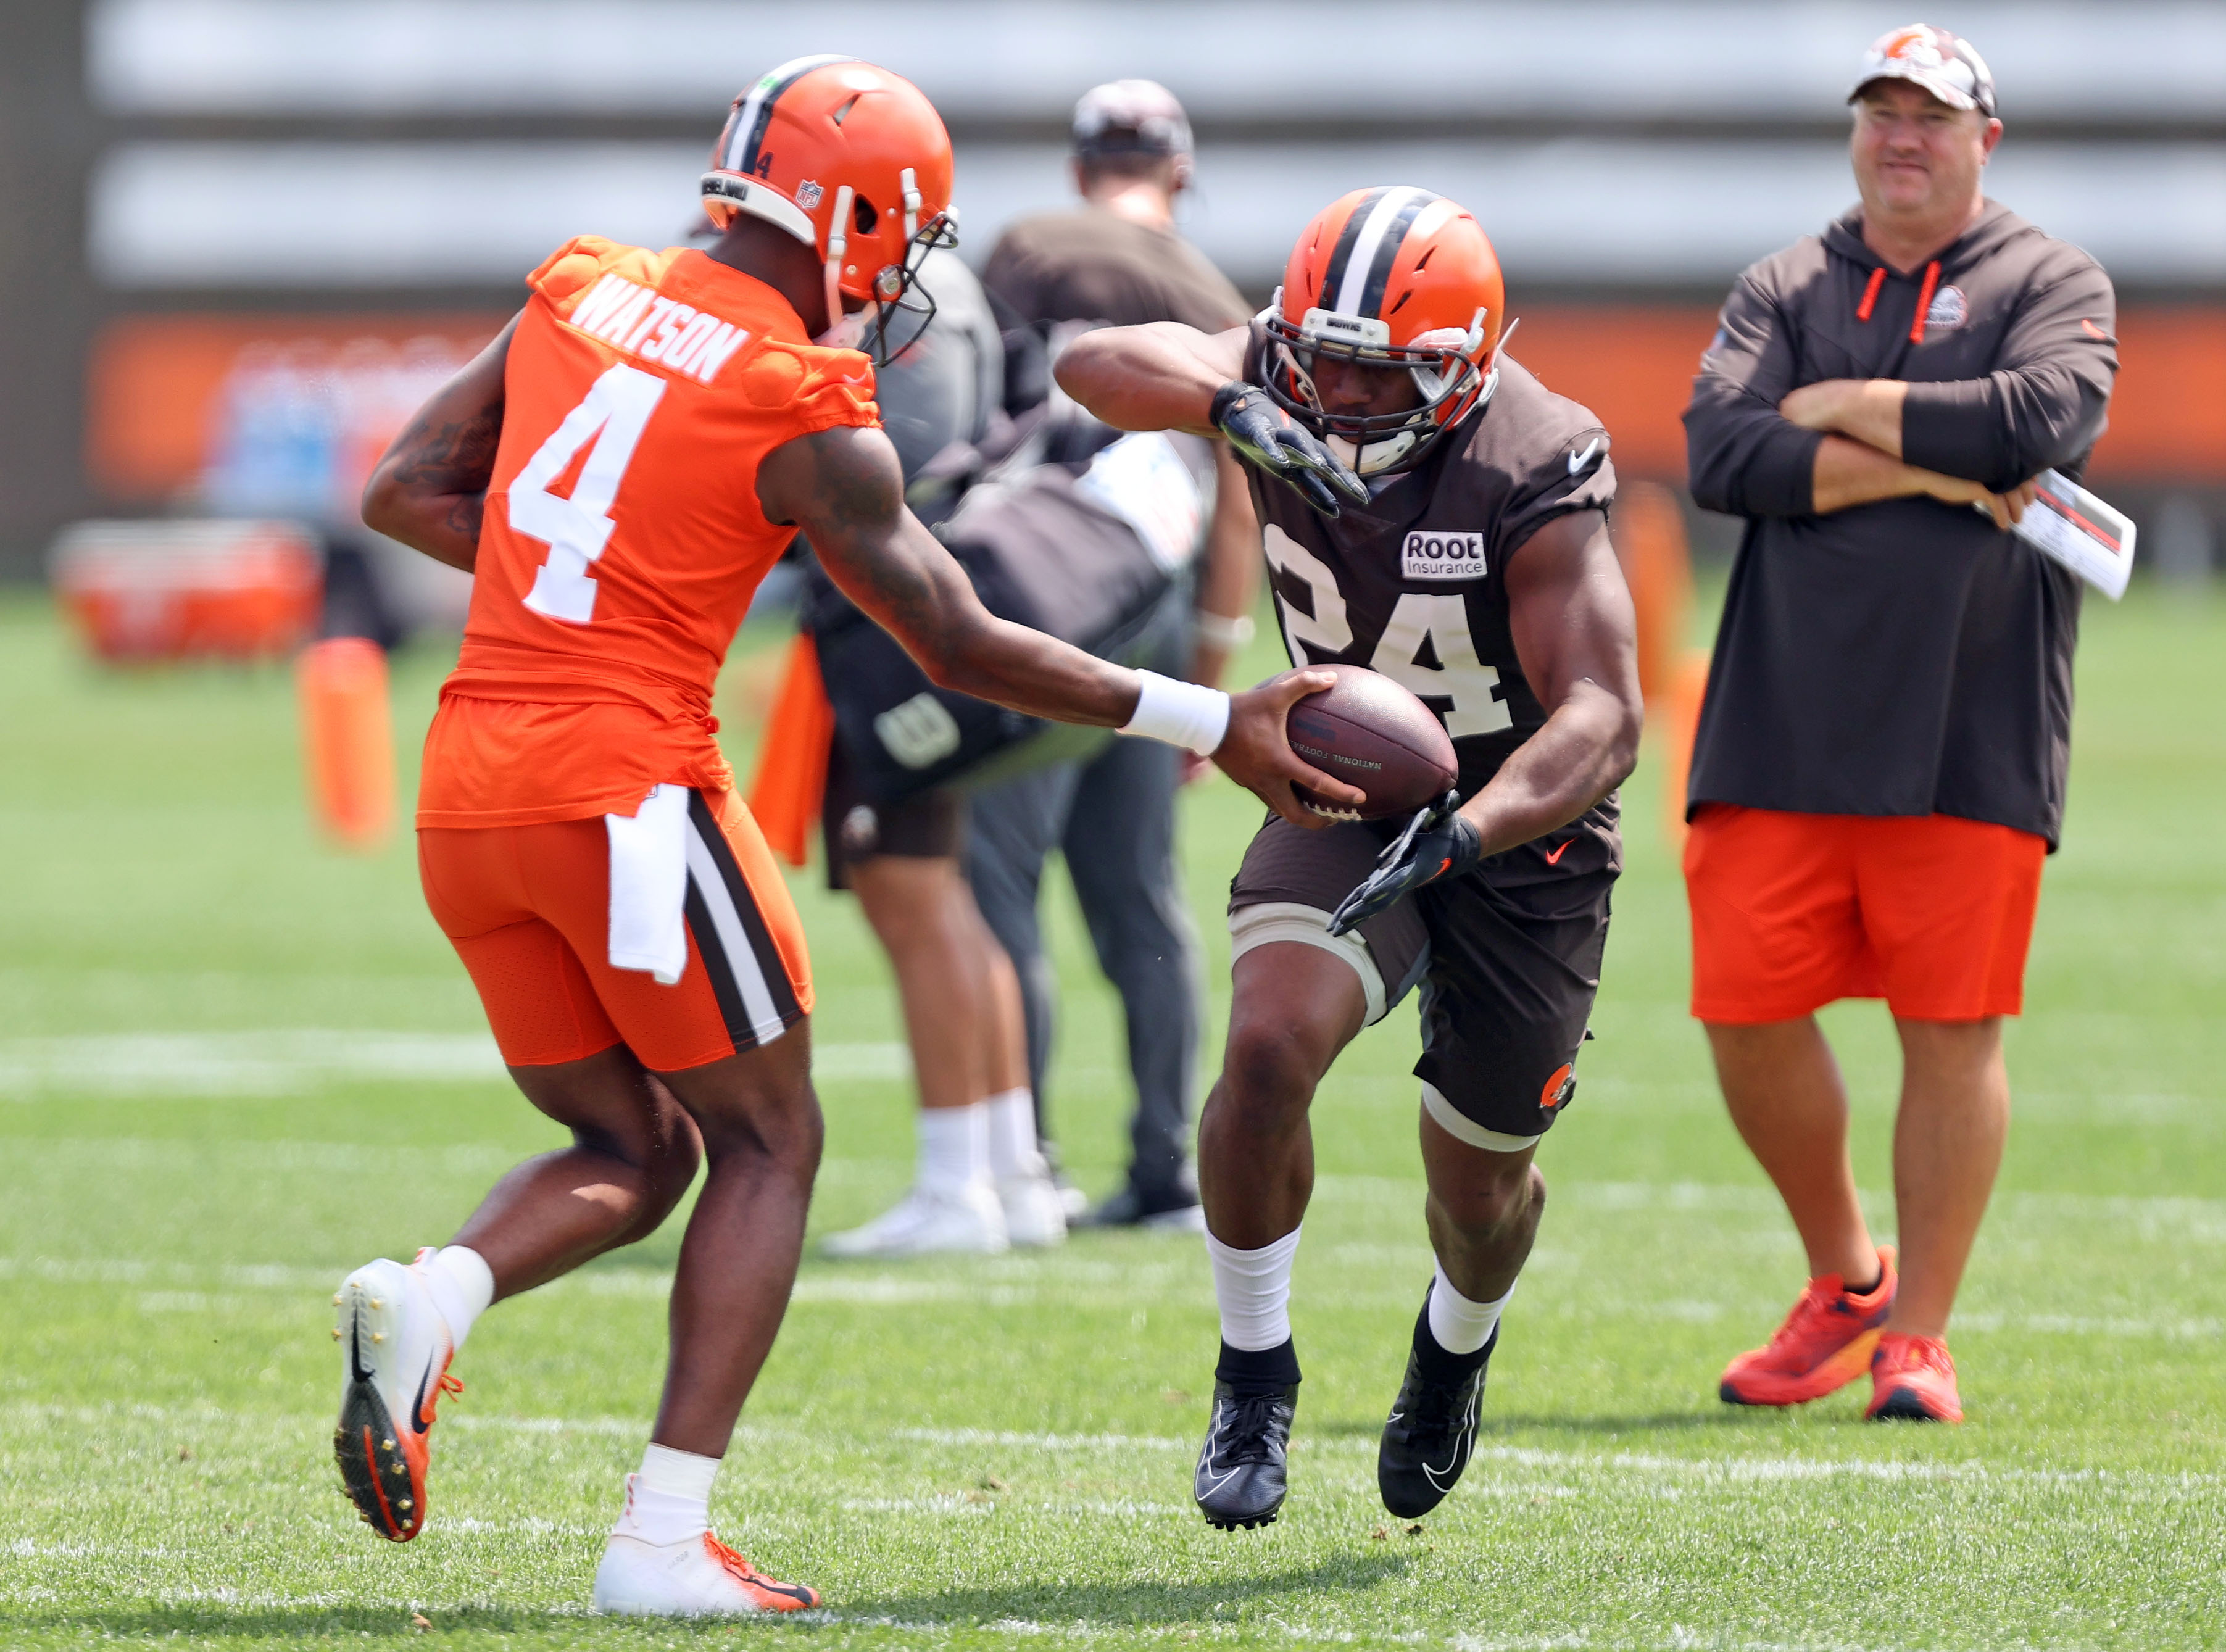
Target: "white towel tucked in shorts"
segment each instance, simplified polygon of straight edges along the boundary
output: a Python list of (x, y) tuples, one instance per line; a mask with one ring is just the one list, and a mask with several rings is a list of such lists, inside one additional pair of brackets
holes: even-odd
[(613, 968), (650, 972), (660, 985), (677, 985), (685, 969), (688, 948), (684, 907), (688, 877), (687, 859), (690, 788), (665, 783), (651, 790), (634, 815), (606, 814), (610, 864), (608, 956)]

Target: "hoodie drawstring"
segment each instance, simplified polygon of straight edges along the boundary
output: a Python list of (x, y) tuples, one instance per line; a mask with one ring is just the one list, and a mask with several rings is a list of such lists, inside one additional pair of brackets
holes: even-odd
[(1929, 264), (1918, 294), (1915, 316), (1910, 334), (1911, 342), (1917, 345), (1923, 344), (1927, 319), (1941, 268), (1940, 262), (1937, 258)]
[(1886, 273), (1885, 266), (1873, 268), (1856, 311), (1857, 320), (1866, 324), (1871, 318), (1874, 305)]
[[(1941, 268), (1940, 262), (1936, 259), (1928, 264), (1918, 297), (1916, 315), (1910, 334), (1912, 344), (1923, 344), (1928, 313), (1934, 295)], [(1887, 272), (1885, 266), (1873, 267), (1855, 313), (1859, 322), (1868, 323)]]

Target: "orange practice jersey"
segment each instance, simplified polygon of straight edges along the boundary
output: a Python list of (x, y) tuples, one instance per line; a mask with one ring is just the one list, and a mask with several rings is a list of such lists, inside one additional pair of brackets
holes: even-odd
[(436, 827), (522, 825), (634, 810), (651, 787), (668, 782), (726, 791), (732, 778), (715, 740), (714, 679), (758, 584), (795, 534), (764, 518), (754, 486), (763, 456), (796, 436), (830, 428), (877, 424), (872, 369), (864, 354), (811, 346), (792, 307), (766, 284), (690, 249), (651, 251), (589, 236), (568, 242), (528, 278), (532, 293), (508, 347), (504, 419), (478, 547), (475, 584), (461, 651), (427, 740), (417, 824)]

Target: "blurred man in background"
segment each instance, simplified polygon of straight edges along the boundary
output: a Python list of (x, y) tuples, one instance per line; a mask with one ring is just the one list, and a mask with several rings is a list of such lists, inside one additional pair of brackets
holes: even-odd
[[(978, 903), (1018, 970), (1026, 1009), (1030, 1080), (1041, 1124), (1057, 988), (1039, 925), (1039, 893), (1044, 862), (1054, 848), (1062, 851), (1101, 966), (1122, 995), (1135, 1098), (1127, 1178), (1087, 1218), (1100, 1225), (1203, 1226), (1190, 1153), (1190, 1114), (1202, 986), (1199, 956), (1175, 855), (1173, 796), (1186, 772), (1180, 753), (1117, 740), (1091, 761), (1059, 765), (982, 793), (973, 811), (969, 863)], [(1074, 462), (1110, 445), (1121, 434), (1080, 412), (1036, 366), (1085, 325), (1175, 321), (1212, 334), (1242, 324), (1249, 312), (1236, 288), (1175, 232), (1174, 203), (1191, 181), (1192, 133), (1181, 105), (1156, 82), (1129, 79), (1096, 86), (1079, 99), (1072, 118), (1073, 174), (1082, 207), (1019, 219), (1001, 238), (985, 269), (989, 291), (1028, 332), (1016, 340), (1008, 380), (1013, 401), (1046, 398), (1046, 458)], [(1250, 635), (1260, 543), (1247, 489), (1224, 446), (1215, 444), (1220, 480), (1203, 557), (1168, 593), (1154, 632), (1151, 668), (1211, 686)]]
[[(1799, 1404), (1872, 1372), (1869, 1417), (1961, 1420), (1962, 1411), (1944, 1332), (1999, 1165), (2009, 1112), (2000, 1017), (2018, 1013), (2044, 855), (2056, 847), (2064, 804), (2080, 588), (2073, 576), (2005, 531), (2030, 501), (2029, 479), (2051, 467), (2077, 477), (2101, 432), (2116, 365), (2112, 283), (2091, 258), (1983, 197), (1982, 171), (2001, 133), (1991, 73), (1968, 41), (1918, 25), (1885, 35), (1866, 55), (1855, 87), (1852, 156), (1862, 204), (1831, 227), (1747, 270), (1726, 306), (1685, 414), (1695, 499), (1749, 520), (1724, 609), (1690, 772), (1686, 870), (1694, 923), (1694, 1014), (1705, 1023), (1733, 1121), (1784, 1197), (1808, 1253), (1809, 1286), (1771, 1344), (1732, 1362), (1720, 1391), (1733, 1404)], [(1893, 1013), (1905, 1064), (1892, 1153), (1901, 1253), (1873, 1243), (1855, 1195), (1843, 1083), (1812, 1012), (1837, 998), (1882, 996)]]
[[(1066, 1237), (1065, 1215), (1040, 1149), (1029, 1087), (1020, 995), (1012, 964), (978, 912), (964, 870), (969, 801), (956, 779), (885, 800), (870, 784), (877, 735), (837, 724), (824, 754), (798, 750), (770, 731), (761, 759), (760, 790), (781, 769), (824, 759), (827, 775), (819, 806), (829, 886), (854, 892), (896, 975), (919, 1103), (915, 1181), (902, 1201), (868, 1225), (829, 1236), (824, 1251), (836, 1257), (889, 1256), (1057, 1244)], [(923, 283), (936, 295), (936, 315), (919, 338), (876, 373), (876, 402), (906, 479), (908, 505), (926, 526), (940, 527), (1011, 435), (1002, 409), (1005, 378), (1000, 333), (980, 283), (955, 251), (938, 250), (923, 264)], [(799, 628), (813, 642), (812, 661), (843, 666), (856, 627), (873, 624), (813, 560), (807, 575)], [(913, 671), (881, 697), (899, 703), (918, 685)], [(901, 667), (885, 648), (866, 657)]]
[[(821, 817), (831, 884), (854, 888), (898, 975), (921, 1102), (916, 1178), (905, 1197), (875, 1220), (825, 1242), (831, 1256), (879, 1257), (1060, 1242), (1067, 1217), (1039, 1145), (1018, 988), (1009, 960), (978, 912), (959, 861), (974, 786), (1100, 757), (1110, 733), (1046, 725), (936, 688), (888, 635), (815, 569), (775, 728), (799, 733), (768, 736), (752, 803), (808, 793)], [(981, 288), (952, 254), (928, 263), (938, 296), (935, 321), (879, 375), (884, 412), (910, 481), (908, 499), (950, 547), (991, 611), (1059, 636), (1103, 658), (1135, 666), (1161, 660), (1188, 613), (1187, 572), (1209, 528), (1217, 473), (1212, 443), (1196, 436), (1133, 434), (1065, 463), (1040, 457), (1062, 433), (1040, 404), (1015, 424), (997, 404), (1003, 376), (1000, 340)], [(805, 732), (788, 708), (810, 697), (827, 708)], [(778, 841), (802, 845), (801, 809), (792, 809)], [(807, 779), (812, 762), (825, 763), (824, 796)]]

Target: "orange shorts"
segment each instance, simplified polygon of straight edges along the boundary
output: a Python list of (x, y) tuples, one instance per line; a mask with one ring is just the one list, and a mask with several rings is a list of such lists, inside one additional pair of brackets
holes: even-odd
[(1695, 944), (1692, 1014), (1707, 1023), (1754, 1024), (1799, 1018), (1838, 998), (1884, 998), (1897, 1017), (1956, 1022), (2018, 1013), (2046, 845), (2041, 837), (2000, 825), (1947, 816), (1889, 816), (1808, 814), (1710, 804), (1693, 819), (1683, 855)]
[(771, 1041), (809, 1013), (813, 998), (800, 919), (756, 824), (735, 792), (695, 791), (690, 801), (690, 828), (720, 876), (705, 880), (691, 863), (686, 897), (687, 963), (677, 983), (664, 987), (649, 974), (609, 964), (609, 854), (607, 828), (601, 816), (526, 825), (419, 829), (420, 875), (430, 910), (472, 975), (506, 1064), (543, 1065), (579, 1059), (623, 1041), (651, 1071), (684, 1071)]

